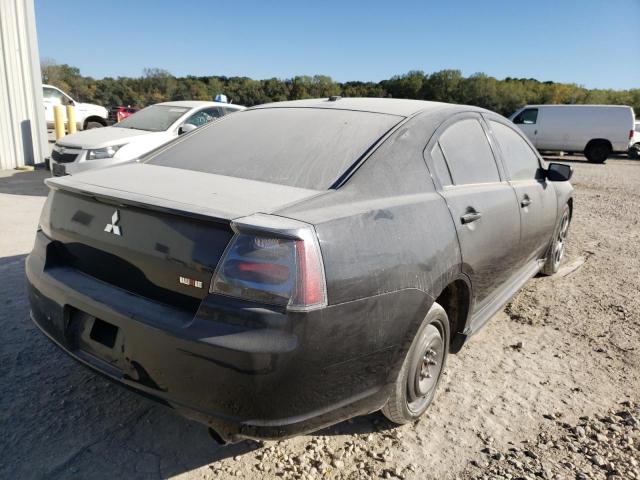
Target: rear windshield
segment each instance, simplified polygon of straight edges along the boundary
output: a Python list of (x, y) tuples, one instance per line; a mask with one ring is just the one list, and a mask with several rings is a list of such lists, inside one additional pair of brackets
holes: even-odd
[(240, 112), (213, 123), (147, 160), (151, 164), (179, 168), (318, 190), (329, 188), (369, 147), (403, 118), (398, 116), (355, 111), (313, 108), (267, 108)]
[(166, 130), (177, 120), (189, 110), (190, 108), (161, 105), (152, 105), (141, 110), (126, 118), (113, 127), (134, 129), (157, 132)]

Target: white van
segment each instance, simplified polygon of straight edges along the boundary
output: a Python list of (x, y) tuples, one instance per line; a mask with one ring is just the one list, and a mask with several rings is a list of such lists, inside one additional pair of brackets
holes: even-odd
[(583, 152), (590, 162), (603, 163), (612, 152), (627, 152), (630, 139), (633, 135), (635, 115), (632, 108), (628, 106), (612, 105), (528, 105), (514, 113), (509, 117), (528, 137), (538, 150), (550, 150), (574, 152)]
[(629, 143), (629, 147), (628, 154), (629, 158), (638, 159), (640, 158), (640, 121), (636, 121), (635, 126), (635, 131)]

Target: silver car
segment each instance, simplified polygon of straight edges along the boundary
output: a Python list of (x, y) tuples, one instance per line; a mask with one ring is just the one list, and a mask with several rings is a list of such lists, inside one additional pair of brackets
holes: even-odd
[(97, 129), (91, 129), (63, 137), (56, 142), (51, 155), (51, 169), (54, 176), (59, 176), (78, 173), (85, 170), (109, 166), (133, 160), (179, 136), (227, 114), (246, 109), (242, 106), (219, 102), (199, 101), (175, 101), (155, 104), (142, 109), (113, 126)]

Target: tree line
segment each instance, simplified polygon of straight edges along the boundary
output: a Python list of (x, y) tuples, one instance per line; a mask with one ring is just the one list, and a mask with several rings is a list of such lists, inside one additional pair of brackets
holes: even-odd
[(443, 70), (429, 74), (418, 70), (377, 82), (352, 81), (340, 83), (325, 75), (299, 76), (287, 79), (275, 78), (256, 80), (247, 77), (197, 76), (176, 77), (166, 70), (154, 68), (145, 68), (141, 77), (124, 77), (96, 79), (82, 75), (78, 68), (46, 59), (41, 65), (43, 82), (57, 86), (79, 101), (101, 104), (105, 106), (128, 105), (140, 108), (158, 102), (174, 100), (212, 100), (218, 93), (223, 93), (234, 103), (250, 106), (270, 102), (341, 95), (347, 97), (385, 97), (419, 99), (480, 106), (507, 116), (525, 104), (620, 104), (632, 106), (636, 112), (640, 112), (640, 88), (627, 90), (589, 89), (573, 84), (540, 81), (530, 78), (506, 78), (502, 80), (480, 73), (464, 77), (460, 70)]

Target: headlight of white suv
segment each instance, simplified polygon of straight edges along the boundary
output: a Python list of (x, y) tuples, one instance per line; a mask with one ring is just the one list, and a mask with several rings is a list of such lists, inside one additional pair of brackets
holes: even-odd
[(117, 145), (98, 149), (89, 150), (87, 153), (86, 159), (89, 160), (105, 159), (112, 158), (116, 153), (123, 145)]

